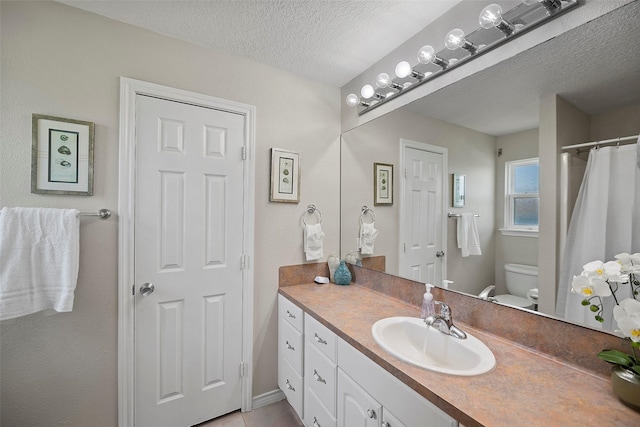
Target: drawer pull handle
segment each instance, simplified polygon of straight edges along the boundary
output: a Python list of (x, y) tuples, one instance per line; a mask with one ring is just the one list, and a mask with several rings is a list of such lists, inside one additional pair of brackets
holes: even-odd
[(314, 368), (314, 372), (313, 375), (316, 380), (316, 381), (320, 382), (324, 384), (326, 384), (326, 380), (321, 377)]
[(391, 427), (391, 425), (387, 422), (382, 422), (382, 427)]
[(370, 409), (368, 409), (367, 412), (368, 417), (371, 419), (376, 419), (377, 417), (376, 412), (374, 410)]
[(288, 310), (287, 309), (287, 313), (286, 311), (288, 317), (295, 319), (297, 317), (293, 314)]
[(295, 351), (295, 348), (294, 347), (290, 345), (288, 341), (286, 341), (286, 345), (287, 349)]
[(286, 380), (286, 385), (288, 389), (295, 392), (295, 388), (290, 384), (289, 380)]
[(321, 427), (321, 426), (318, 422), (316, 417), (314, 417), (313, 426), (314, 427)]
[(327, 345), (327, 341), (321, 338), (316, 334), (318, 333), (314, 333), (314, 338), (318, 343)]

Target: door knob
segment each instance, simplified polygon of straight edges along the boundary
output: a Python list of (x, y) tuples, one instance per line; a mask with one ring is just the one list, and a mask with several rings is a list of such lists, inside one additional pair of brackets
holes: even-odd
[(154, 285), (151, 283), (144, 283), (140, 288), (140, 292), (142, 296), (147, 296), (153, 293), (155, 289)]
[(444, 257), (445, 254), (444, 251), (437, 251), (436, 253), (436, 257), (441, 258), (439, 257)]

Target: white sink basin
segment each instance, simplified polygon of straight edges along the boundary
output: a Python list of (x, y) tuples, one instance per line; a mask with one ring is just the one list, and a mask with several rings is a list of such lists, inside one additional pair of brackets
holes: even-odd
[(375, 340), (385, 351), (405, 362), (421, 368), (446, 374), (462, 376), (470, 376), (479, 375), (490, 371), (495, 367), (496, 361), (494, 356), (490, 349), (478, 339), (468, 333), (466, 339), (460, 339), (447, 335), (432, 327), (428, 327), (422, 319), (409, 317), (391, 317), (377, 321), (372, 327), (372, 333)]

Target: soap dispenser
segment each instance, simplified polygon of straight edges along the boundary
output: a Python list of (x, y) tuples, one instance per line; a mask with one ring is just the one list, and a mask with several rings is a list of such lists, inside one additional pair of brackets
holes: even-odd
[(430, 316), (435, 316), (435, 306), (432, 293), (431, 292), (432, 284), (425, 284), (426, 291), (423, 296), (423, 299), (421, 313), (421, 319), (425, 319)]

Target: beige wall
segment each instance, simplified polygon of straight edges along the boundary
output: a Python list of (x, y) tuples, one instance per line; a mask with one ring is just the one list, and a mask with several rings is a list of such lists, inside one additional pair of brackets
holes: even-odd
[[(400, 138), (448, 148), (448, 172), (466, 174), (467, 195), (465, 208), (451, 209), (451, 195), (447, 193), (445, 210), (455, 212), (473, 212), (480, 215), (478, 224), (483, 255), (462, 258), (456, 242), (456, 223), (454, 219), (448, 219), (447, 252), (448, 279), (454, 281), (453, 289), (476, 294), (494, 280), (494, 234), (495, 172), (496, 162), (494, 137), (442, 121), (414, 113), (406, 109), (400, 109), (343, 134), (342, 167), (342, 253), (356, 250), (355, 238), (358, 234), (360, 208), (364, 205), (374, 208), (376, 216), (376, 227), (380, 232), (375, 243), (375, 255), (386, 255), (387, 273), (398, 274), (399, 224), (399, 198), (400, 184), (403, 174), (399, 168)], [(373, 206), (373, 166), (374, 162), (390, 163), (395, 165), (394, 206)], [(450, 193), (450, 175), (446, 184)]]
[[(256, 106), (256, 168), (254, 289), (254, 396), (277, 389), (276, 312), (278, 266), (303, 263), (302, 236), (299, 220), (307, 204), (314, 203), (322, 210), (326, 253), (339, 251), (339, 164), (340, 102), (339, 89), (309, 81), (271, 67), (195, 46), (53, 2), (1, 2), (1, 108), (0, 206), (60, 207), (92, 211), (103, 207), (112, 209), (116, 215), (108, 221), (86, 218), (81, 221), (81, 258), (74, 312), (45, 317), (38, 313), (1, 324), (1, 426), (117, 426), (117, 285), (119, 76), (129, 77)], [(95, 122), (96, 128), (94, 197), (36, 195), (30, 193), (31, 139), (31, 113), (52, 115)], [(269, 148), (278, 147), (300, 151), (302, 168), (300, 205), (269, 203)]]
[(502, 155), (497, 158), (496, 175), (496, 242), (495, 275), (496, 295), (506, 293), (504, 267), (505, 263), (514, 263), (538, 266), (538, 237), (527, 237), (503, 235), (497, 230), (504, 227), (504, 222), (505, 163), (511, 161), (538, 157), (538, 128), (512, 134), (497, 137), (496, 144), (497, 150), (502, 149)]

